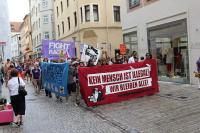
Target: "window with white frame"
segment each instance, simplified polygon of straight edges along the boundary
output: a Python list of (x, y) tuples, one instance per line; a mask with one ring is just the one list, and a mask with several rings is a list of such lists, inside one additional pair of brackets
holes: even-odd
[(43, 22), (44, 24), (48, 24), (49, 20), (48, 15), (44, 15), (43, 18)]
[(85, 5), (85, 21), (88, 22), (90, 21), (90, 5)]
[(45, 39), (49, 39), (49, 32), (44, 32), (44, 37)]
[(114, 11), (114, 21), (116, 22), (120, 22), (120, 6), (113, 6), (113, 11), (114, 9), (113, 13)]
[(98, 5), (93, 5), (93, 13), (94, 21), (99, 21), (99, 16)]

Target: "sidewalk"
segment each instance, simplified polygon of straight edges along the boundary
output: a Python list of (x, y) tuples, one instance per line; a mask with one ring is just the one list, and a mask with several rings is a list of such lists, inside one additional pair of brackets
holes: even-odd
[(196, 86), (168, 83), (160, 82), (160, 93), (152, 96), (147, 96), (140, 98), (127, 101), (100, 106), (91, 108), (86, 107), (83, 101), (81, 102), (81, 106), (75, 106), (73, 97), (69, 98), (68, 102), (65, 101), (61, 103), (54, 98), (52, 99), (45, 97), (44, 93), (38, 96), (34, 96), (32, 85), (30, 84), (27, 85), (28, 90), (27, 103), (27, 109), (24, 126), (18, 129), (14, 128), (14, 129), (9, 126), (0, 126), (0, 133), (47, 133), (200, 133), (200, 90), (198, 90)]

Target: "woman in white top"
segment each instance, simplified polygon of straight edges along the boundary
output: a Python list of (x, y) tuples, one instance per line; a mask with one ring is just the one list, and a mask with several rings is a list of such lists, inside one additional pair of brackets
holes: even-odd
[(19, 78), (20, 84), (20, 85), (25, 86), (25, 84), (22, 78), (21, 77), (18, 77), (18, 71), (16, 69), (12, 69), (10, 74), (11, 78), (8, 82), (8, 86), (11, 102), (15, 114), (15, 118), (13, 123), (11, 124), (18, 127), (21, 125), (22, 125), (22, 115), (25, 115), (25, 96), (19, 95), (18, 90), (19, 85), (18, 78)]

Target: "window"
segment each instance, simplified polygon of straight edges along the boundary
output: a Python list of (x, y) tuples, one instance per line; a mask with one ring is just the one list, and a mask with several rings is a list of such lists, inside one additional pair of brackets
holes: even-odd
[(57, 5), (57, 18), (59, 15), (59, 9)]
[(140, 5), (140, 0), (129, 0), (129, 7), (130, 9)]
[(48, 15), (44, 15), (46, 16), (43, 16), (43, 22), (44, 24), (48, 24), (48, 20), (49, 22), (48, 18), (49, 20)]
[(59, 37), (60, 35), (60, 29), (59, 25), (57, 25), (58, 35)]
[(42, 5), (44, 7), (42, 8), (47, 7), (48, 3), (48, 1), (46, 0), (42, 0)]
[(75, 28), (77, 25), (77, 14), (78, 13), (74, 12), (74, 18)]
[(83, 21), (83, 10), (81, 6), (80, 10), (81, 14), (81, 24)]
[(85, 21), (88, 22), (90, 21), (90, 5), (86, 5), (85, 8)]
[(124, 34), (123, 36), (123, 40), (126, 45), (127, 49), (127, 53), (130, 55), (131, 55), (133, 51), (138, 51), (138, 45), (137, 32), (132, 32), (130, 33)]
[(38, 11), (36, 6), (36, 8), (36, 15), (37, 17), (37, 13)]
[(40, 17), (38, 21), (39, 25), (39, 29), (40, 27)]
[(190, 76), (189, 72), (189, 68), (188, 47), (188, 42), (187, 23), (187, 19), (183, 19), (181, 20), (159, 25), (153, 27), (149, 27), (147, 30), (148, 39), (148, 43), (149, 53), (150, 51), (152, 55), (157, 61), (157, 66), (159, 79), (162, 81), (173, 82), (185, 83), (189, 83)]
[(38, 13), (40, 10), (40, 4), (38, 4)]
[(45, 32), (44, 34), (44, 38), (47, 39), (49, 39), (49, 32)]
[(69, 0), (67, 0), (67, 7), (69, 7)]
[(39, 42), (41, 42), (41, 33), (39, 33)]
[(70, 30), (70, 17), (66, 18), (68, 19), (68, 30)]
[(120, 6), (115, 6), (113, 7), (114, 13), (114, 21), (116, 22), (120, 22)]
[(62, 29), (64, 35), (64, 21), (62, 21)]
[(98, 5), (93, 5), (93, 9), (94, 21), (99, 21), (99, 16), (98, 9)]
[(63, 14), (63, 4), (61, 0), (61, 11)]

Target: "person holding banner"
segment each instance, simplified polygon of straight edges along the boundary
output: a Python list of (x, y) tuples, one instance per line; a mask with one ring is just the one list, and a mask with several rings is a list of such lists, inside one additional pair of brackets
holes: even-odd
[(131, 63), (135, 63), (135, 59), (137, 56), (137, 52), (135, 51), (134, 50), (131, 56), (128, 61), (129, 65)]

